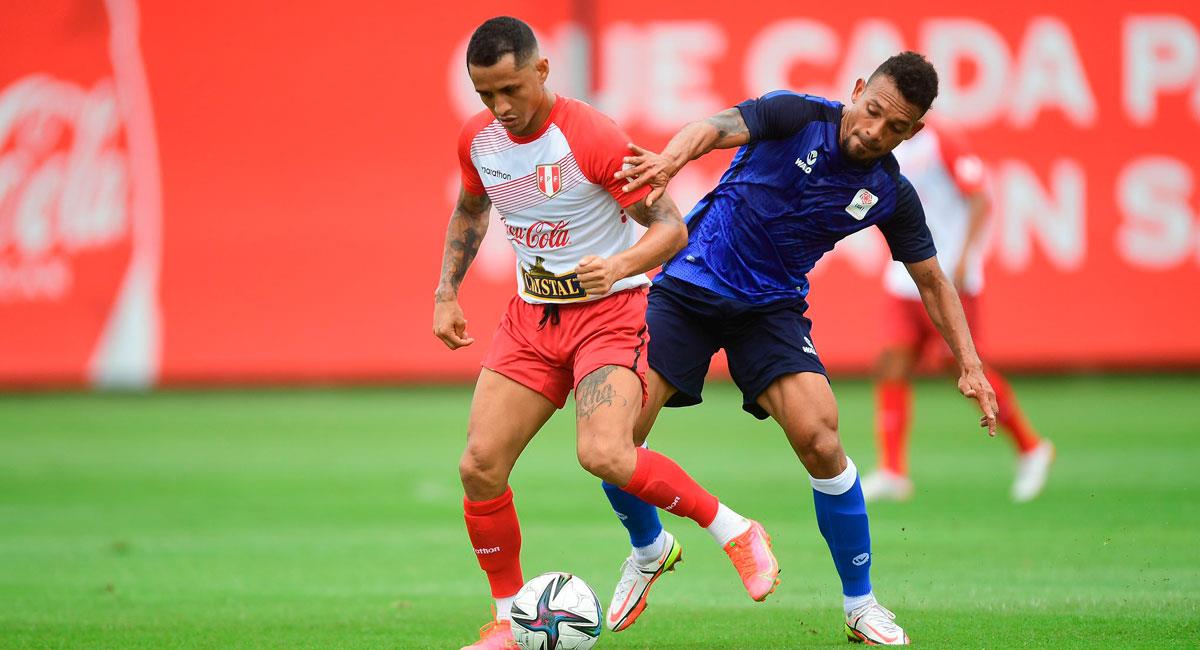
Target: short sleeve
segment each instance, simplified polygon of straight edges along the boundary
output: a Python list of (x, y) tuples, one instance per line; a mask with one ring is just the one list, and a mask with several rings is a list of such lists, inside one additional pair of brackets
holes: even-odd
[(646, 186), (632, 192), (624, 192), (623, 188), (627, 181), (613, 177), (624, 165), (624, 157), (632, 154), (627, 144), (632, 140), (612, 119), (583, 102), (561, 98), (559, 100), (572, 102), (563, 113), (559, 127), (564, 132), (576, 161), (584, 175), (590, 182), (603, 187), (623, 209), (643, 199), (650, 193), (650, 187)]
[(936, 255), (936, 249), (930, 230), (927, 226), (922, 206), (914, 188), (906, 178), (900, 175), (895, 210), (891, 216), (878, 224), (887, 242), (893, 258), (897, 261), (905, 263), (913, 263), (923, 261)]
[(963, 195), (968, 196), (975, 194), (983, 190), (985, 181), (985, 167), (982, 160), (972, 152), (963, 137), (946, 129), (937, 131), (939, 151), (943, 164), (956, 186)]
[(821, 104), (806, 97), (789, 91), (775, 91), (756, 99), (749, 99), (736, 106), (748, 128), (751, 141), (782, 139), (797, 133), (820, 115)]
[(474, 195), (484, 195), (486, 191), (478, 171), (471, 158), (471, 150), (472, 142), (486, 124), (487, 122), (480, 124), (482, 115), (477, 115), (466, 124), (460, 132), (457, 145), (457, 154), (460, 166), (462, 185), (466, 191)]

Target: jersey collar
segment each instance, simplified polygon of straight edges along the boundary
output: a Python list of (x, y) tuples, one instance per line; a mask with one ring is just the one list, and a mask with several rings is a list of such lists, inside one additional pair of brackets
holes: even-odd
[(543, 135), (554, 121), (562, 106), (565, 102), (566, 98), (553, 93), (553, 105), (550, 112), (544, 122), (538, 130), (527, 136), (516, 136), (504, 129), (505, 133), (511, 141), (517, 144), (527, 144), (535, 141)]

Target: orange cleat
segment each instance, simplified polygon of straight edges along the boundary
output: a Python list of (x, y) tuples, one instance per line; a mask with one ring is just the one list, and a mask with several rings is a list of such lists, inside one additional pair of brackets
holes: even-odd
[(771, 549), (771, 539), (758, 522), (751, 520), (749, 529), (729, 542), (724, 548), (734, 565), (748, 593), (753, 600), (761, 602), (774, 591), (780, 582), (778, 576), (780, 569), (777, 561)]
[(496, 619), (486, 624), (480, 628), (480, 639), (474, 644), (462, 647), (461, 650), (512, 650), (518, 648), (513, 635), (509, 621)]

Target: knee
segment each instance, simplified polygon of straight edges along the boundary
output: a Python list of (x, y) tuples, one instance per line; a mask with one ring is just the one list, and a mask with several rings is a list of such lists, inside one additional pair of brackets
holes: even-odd
[(496, 460), (483, 450), (468, 446), (460, 459), (459, 468), (460, 479), (468, 498), (472, 500), (483, 500), (497, 496), (503, 491), (507, 481), (507, 474)]
[(844, 454), (837, 429), (828, 422), (816, 422), (807, 425), (805, 435), (800, 436), (800, 444), (796, 445), (796, 450), (802, 461), (809, 469), (829, 467), (838, 463)]
[(887, 349), (881, 355), (878, 364), (878, 376), (881, 381), (901, 381), (907, 379), (910, 372), (910, 368), (903, 351), (895, 349)]
[(577, 456), (581, 467), (593, 475), (616, 485), (625, 485), (631, 477), (636, 455), (630, 441), (620, 444), (611, 437), (589, 436), (580, 440), (577, 446)]

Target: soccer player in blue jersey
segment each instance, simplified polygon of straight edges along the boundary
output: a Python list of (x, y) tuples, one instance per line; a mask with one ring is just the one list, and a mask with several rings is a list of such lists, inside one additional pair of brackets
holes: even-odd
[[(772, 92), (682, 128), (659, 155), (635, 146), (618, 178), (627, 179), (626, 191), (652, 186), (647, 204), (661, 196), (668, 182), (685, 164), (715, 149), (741, 147), (719, 183), (688, 215), (689, 245), (666, 264), (649, 294), (649, 399), (634, 436), (642, 443), (662, 406), (698, 405), (712, 354), (724, 347), (732, 376), (744, 396), (743, 409), (763, 420), (770, 415), (779, 424), (810, 475), (819, 529), (827, 542), (843, 587), (847, 639), (872, 644), (906, 644), (909, 638), (890, 612), (875, 601), (869, 576), (872, 559), (867, 514), (856, 467), (845, 454), (839, 437), (837, 406), (805, 316), (809, 272), (819, 258), (852, 233), (874, 225), (882, 231), (894, 258), (905, 264), (919, 289), (925, 308), (954, 353), (960, 372), (958, 387), (964, 395), (979, 401), (982, 425), (995, 435), (996, 400), (972, 341), (956, 290), (941, 270), (917, 194), (901, 173), (890, 151), (923, 128), (922, 119), (937, 94), (937, 72), (920, 54), (905, 52), (887, 59), (867, 80), (857, 79), (850, 105), (785, 91)], [(612, 506), (628, 530), (634, 550), (625, 562), (606, 620), (615, 631), (627, 628), (645, 608), (649, 586), (680, 559), (679, 543), (661, 527), (655, 508), (605, 483)]]

